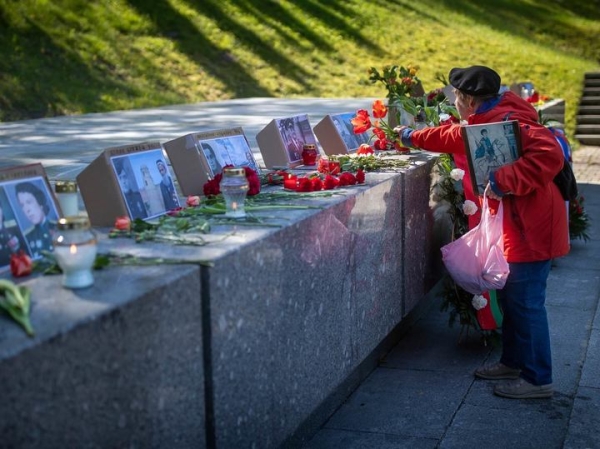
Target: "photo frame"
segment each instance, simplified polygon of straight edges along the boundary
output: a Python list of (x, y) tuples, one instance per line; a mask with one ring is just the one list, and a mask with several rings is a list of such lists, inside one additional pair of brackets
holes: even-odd
[(325, 116), (314, 128), (314, 132), (326, 155), (330, 155), (345, 154), (354, 152), (359, 148), (361, 144), (369, 144), (369, 133), (365, 132), (360, 134), (355, 134), (351, 120), (356, 116), (356, 112), (343, 112), (345, 113), (332, 114)]
[(170, 210), (181, 206), (175, 179), (170, 170), (161, 143), (157, 141), (153, 141), (115, 147), (107, 148), (77, 176), (77, 182), (92, 226), (113, 226), (117, 217), (126, 216), (132, 219), (151, 219), (165, 214)]
[(267, 126), (257, 133), (256, 138), (263, 159), (267, 168), (283, 167), (290, 168), (297, 168), (303, 164), (302, 155), (303, 145), (310, 144), (317, 146), (317, 139), (311, 127), (307, 114), (301, 114), (295, 116), (273, 119)]
[(465, 143), (468, 165), (474, 193), (482, 196), (489, 179), (489, 173), (498, 167), (515, 162), (522, 154), (518, 121), (515, 120), (474, 125), (467, 125), (462, 127), (463, 139)]
[(241, 127), (236, 128), (215, 130), (184, 135), (163, 144), (175, 172), (183, 195), (203, 195), (203, 187), (206, 182), (221, 172), (222, 168), (227, 165), (233, 165), (239, 167), (249, 167), (258, 172), (259, 168), (249, 143)]
[(174, 182), (161, 148), (157, 148), (141, 152), (112, 156), (110, 159), (113, 170), (119, 182), (120, 191), (131, 219), (151, 219), (163, 215), (167, 212), (181, 206)]
[(53, 251), (53, 238), (61, 211), (41, 163), (29, 165), (14, 167), (0, 171), (0, 271), (9, 267), (11, 255), (23, 251), (35, 260), (43, 256), (42, 251)]

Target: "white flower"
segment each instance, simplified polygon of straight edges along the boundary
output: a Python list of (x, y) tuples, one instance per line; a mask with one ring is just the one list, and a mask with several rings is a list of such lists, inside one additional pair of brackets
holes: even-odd
[(470, 200), (466, 200), (463, 205), (462, 209), (465, 215), (472, 215), (476, 213), (478, 209), (477, 205), (474, 202)]
[(475, 310), (480, 310), (487, 306), (487, 299), (481, 295), (474, 295), (472, 301), (472, 305)]
[(459, 181), (463, 179), (465, 173), (464, 170), (458, 168), (454, 168), (456, 169), (451, 170), (450, 175), (451, 178), (456, 181)]

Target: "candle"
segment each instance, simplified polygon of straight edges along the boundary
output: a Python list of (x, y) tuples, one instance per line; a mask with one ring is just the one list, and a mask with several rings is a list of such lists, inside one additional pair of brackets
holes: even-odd
[(56, 181), (55, 186), (55, 191), (63, 216), (74, 216), (79, 214), (77, 186), (76, 181)]
[(244, 168), (227, 168), (223, 170), (223, 176), (220, 184), (220, 188), (224, 198), (226, 207), (226, 211), (225, 216), (232, 218), (241, 218), (246, 216), (244, 205), (245, 200), (249, 187)]
[(95, 236), (91, 230), (89, 220), (85, 217), (69, 217), (60, 219), (57, 226), (57, 231), (54, 237), (54, 248), (53, 253), (59, 266), (63, 272), (62, 285), (67, 288), (75, 289), (89, 287), (94, 283), (94, 279), (91, 270), (94, 264), (97, 252), (97, 244)]
[(297, 190), (297, 176), (292, 174), (286, 174), (284, 180), (284, 188), (288, 190)]

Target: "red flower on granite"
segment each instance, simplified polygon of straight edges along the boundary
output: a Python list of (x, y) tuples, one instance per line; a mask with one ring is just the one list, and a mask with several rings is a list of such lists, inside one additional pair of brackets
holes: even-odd
[(365, 181), (365, 173), (362, 169), (358, 169), (356, 175), (356, 179), (359, 184), (363, 184)]
[(217, 195), (221, 193), (220, 190), (220, 182), (222, 178), (222, 174), (218, 173), (214, 178), (206, 182), (203, 187), (203, 192), (205, 196)]
[(130, 231), (131, 227), (131, 219), (127, 216), (121, 216), (116, 218), (114, 228), (120, 231)]
[(298, 184), (297, 191), (300, 192), (308, 192), (312, 191), (312, 185), (311, 180), (305, 177), (303, 177), (297, 179)]
[(339, 180), (335, 177), (331, 175), (327, 175), (324, 180), (323, 183), (323, 189), (325, 190), (329, 190), (333, 189), (338, 186), (339, 182)]
[(372, 154), (375, 152), (374, 151), (370, 145), (366, 144), (361, 144), (356, 153), (356, 154), (361, 155), (367, 155)]
[(315, 191), (319, 191), (323, 189), (323, 184), (322, 180), (318, 177), (312, 177), (311, 180), (312, 190)]
[(19, 253), (15, 253), (11, 255), (10, 260), (10, 268), (11, 272), (14, 277), (21, 277), (30, 275), (32, 271), (33, 265), (31, 258), (22, 250), (20, 250)]
[(261, 184), (260, 179), (256, 171), (248, 167), (244, 167), (244, 168), (249, 185), (248, 196), (256, 195), (260, 192), (261, 188)]
[(195, 196), (189, 195), (186, 200), (186, 205), (189, 207), (195, 207), (200, 205), (201, 204), (201, 200), (199, 196)]
[(342, 186), (355, 185), (357, 182), (356, 178), (352, 173), (348, 172), (343, 172), (339, 177), (339, 186), (342, 187)]

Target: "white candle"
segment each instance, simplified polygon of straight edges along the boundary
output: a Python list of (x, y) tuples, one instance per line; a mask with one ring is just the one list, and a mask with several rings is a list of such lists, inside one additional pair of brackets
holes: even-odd
[(56, 245), (54, 248), (54, 254), (63, 272), (62, 286), (69, 288), (84, 288), (92, 285), (94, 281), (91, 270), (94, 264), (97, 252), (97, 244), (93, 243), (64, 245)]
[(72, 181), (56, 181), (55, 186), (56, 197), (57, 197), (63, 216), (75, 216), (79, 214), (77, 186), (76, 182)]

